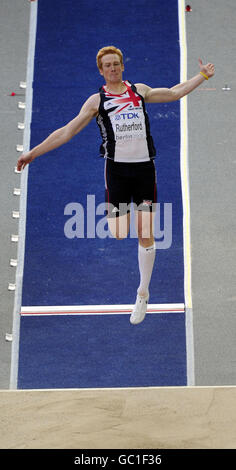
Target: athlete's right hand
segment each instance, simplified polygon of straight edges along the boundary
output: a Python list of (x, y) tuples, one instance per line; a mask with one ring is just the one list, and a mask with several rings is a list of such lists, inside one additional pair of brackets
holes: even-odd
[(17, 170), (20, 171), (25, 168), (25, 166), (33, 161), (35, 157), (32, 156), (31, 152), (27, 152), (27, 153), (21, 155), (18, 160), (17, 165)]

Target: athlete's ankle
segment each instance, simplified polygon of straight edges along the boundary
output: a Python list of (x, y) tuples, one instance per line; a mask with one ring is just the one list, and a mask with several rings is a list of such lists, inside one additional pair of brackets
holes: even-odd
[(149, 295), (149, 293), (146, 289), (146, 291), (142, 289), (139, 289), (138, 287), (137, 294), (141, 297), (145, 297)]

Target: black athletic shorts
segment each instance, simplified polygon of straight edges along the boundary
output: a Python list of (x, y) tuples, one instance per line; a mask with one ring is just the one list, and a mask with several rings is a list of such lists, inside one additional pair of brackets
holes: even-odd
[(123, 215), (130, 211), (131, 200), (133, 202), (134, 210), (154, 211), (157, 200), (157, 190), (155, 165), (153, 159), (147, 162), (133, 163), (114, 162), (112, 159), (106, 159), (105, 164), (105, 170), (104, 174), (105, 178), (105, 201), (107, 204), (107, 217), (115, 217)]

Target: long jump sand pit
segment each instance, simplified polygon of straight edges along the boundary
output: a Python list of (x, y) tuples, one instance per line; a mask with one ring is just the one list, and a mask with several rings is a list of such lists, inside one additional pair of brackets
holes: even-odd
[(7, 449), (236, 449), (236, 387), (182, 387), (107, 389), (77, 389), (0, 391), (0, 449)]

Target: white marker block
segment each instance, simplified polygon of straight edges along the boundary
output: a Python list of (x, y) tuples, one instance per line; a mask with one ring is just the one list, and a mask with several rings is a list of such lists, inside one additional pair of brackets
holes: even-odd
[(8, 286), (8, 290), (11, 291), (15, 291), (16, 285), (12, 283), (9, 283)]
[(231, 89), (227, 84), (221, 89), (224, 91), (230, 91)]
[(18, 196), (20, 196), (21, 192), (21, 189), (19, 188), (14, 188), (13, 193), (13, 195)]
[(6, 341), (11, 342), (12, 342), (13, 338), (13, 335), (9, 333), (6, 333), (5, 338)]
[(16, 267), (17, 265), (17, 259), (10, 259), (10, 266), (12, 267)]
[(17, 243), (19, 240), (19, 235), (12, 234), (11, 237), (11, 241), (15, 243)]
[(26, 103), (24, 102), (18, 102), (18, 108), (21, 109), (25, 109), (26, 107)]

